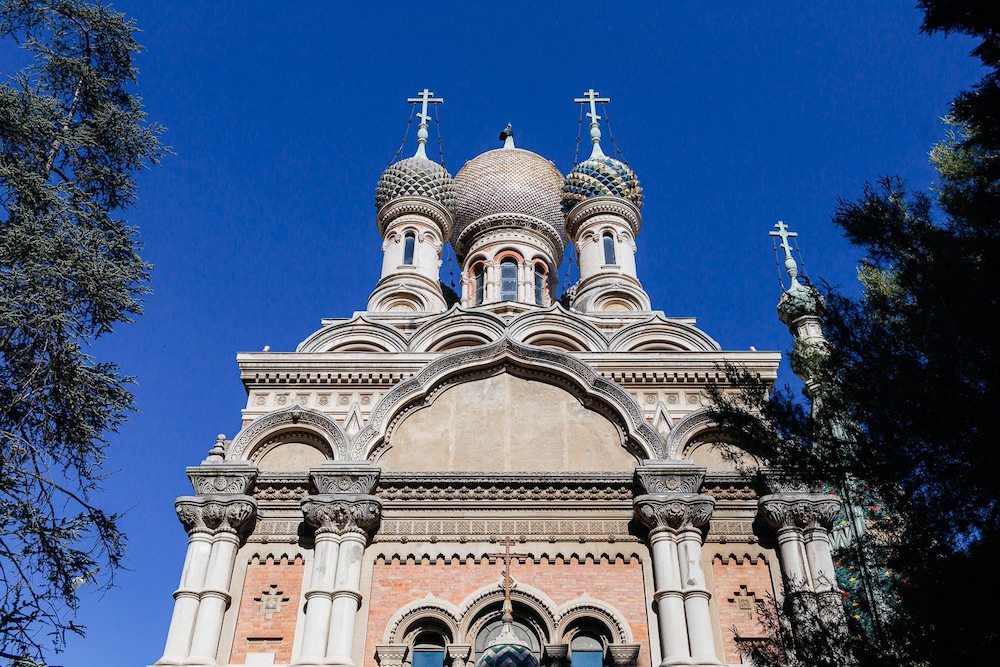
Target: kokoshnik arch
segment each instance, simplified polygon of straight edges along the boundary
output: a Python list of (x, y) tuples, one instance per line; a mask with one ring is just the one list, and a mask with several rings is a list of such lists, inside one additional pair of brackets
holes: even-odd
[[(773, 382), (781, 355), (775, 352), (725, 351), (692, 320), (653, 311), (635, 264), (643, 193), (631, 167), (602, 153), (599, 104), (609, 102), (592, 89), (576, 101), (587, 106), (593, 152), (563, 177), (550, 160), (515, 145), (510, 125), (501, 135), (502, 147), (472, 158), (454, 177), (426, 155), (429, 105), (444, 101), (425, 90), (409, 102), (420, 104), (417, 153), (388, 167), (376, 187), (376, 224), (383, 239), (382, 275), (364, 311), (346, 319), (327, 319), (292, 352), (241, 353), (237, 359), (248, 396), (241, 431), (230, 441), (221, 435), (202, 464), (187, 469), (195, 494), (176, 499), (177, 515), (188, 534), (188, 547), (163, 654), (156, 665), (335, 665), (343, 667), (634, 667), (741, 664), (743, 643), (762, 636), (757, 600), (794, 594), (837, 608), (828, 533), (840, 501), (833, 496), (757, 486), (745, 469), (759, 464), (748, 452), (740, 466), (722, 457), (713, 445), (724, 438), (707, 417), (705, 386), (725, 379), (722, 366), (737, 363)], [(815, 300), (796, 282), (783, 299), (782, 317), (797, 336), (820, 337)], [(439, 270), (445, 243), (452, 244), (462, 270), (460, 295), (440, 283)], [(569, 243), (575, 246), (580, 279), (558, 298), (556, 270)], [(514, 540), (513, 579), (505, 582), (496, 553), (507, 538)]]

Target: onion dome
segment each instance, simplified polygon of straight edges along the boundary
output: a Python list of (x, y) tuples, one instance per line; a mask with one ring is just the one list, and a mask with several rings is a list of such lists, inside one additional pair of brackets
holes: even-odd
[(643, 199), (642, 188), (635, 173), (627, 164), (602, 154), (595, 155), (576, 165), (566, 177), (562, 186), (562, 210), (567, 213), (577, 204), (594, 197), (621, 197), (641, 209)]
[(821, 294), (811, 285), (801, 283), (797, 279), (793, 279), (791, 287), (783, 293), (779, 301), (777, 308), (779, 318), (785, 325), (790, 327), (799, 319), (806, 316), (822, 317), (825, 310), (825, 303)]
[(467, 162), (455, 177), (457, 196), (454, 233), (452, 239), (457, 248), (467, 247), (471, 239), (486, 229), (500, 226), (532, 229), (547, 238), (560, 255), (567, 242), (560, 205), (561, 174), (552, 162), (533, 152), (515, 147), (509, 130), (504, 131), (505, 144), (503, 148), (488, 151)]
[(392, 200), (403, 197), (423, 197), (436, 201), (450, 212), (454, 212), (456, 203), (456, 189), (452, 177), (443, 166), (418, 154), (391, 164), (382, 175), (376, 188), (375, 201), (377, 209), (381, 209)]
[(509, 623), (505, 623), (501, 633), (486, 647), (475, 667), (538, 667), (538, 663), (529, 646), (514, 634)]

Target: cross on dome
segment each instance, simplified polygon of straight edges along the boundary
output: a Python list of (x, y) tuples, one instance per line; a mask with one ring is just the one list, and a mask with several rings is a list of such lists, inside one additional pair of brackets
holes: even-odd
[(425, 87), (422, 91), (418, 92), (418, 97), (407, 98), (407, 102), (411, 104), (421, 104), (421, 111), (416, 114), (420, 121), (417, 134), (418, 140), (418, 146), (414, 156), (415, 157), (427, 159), (425, 148), (429, 134), (428, 133), (428, 122), (431, 118), (427, 113), (429, 104), (440, 104), (444, 102), (443, 98), (434, 97), (434, 93)]
[(487, 554), (488, 557), (502, 558), (504, 563), (504, 599), (502, 621), (505, 625), (509, 625), (513, 623), (512, 603), (510, 594), (512, 577), (510, 573), (511, 569), (511, 557), (524, 558), (529, 558), (530, 554), (525, 554), (511, 553), (511, 540), (507, 536), (504, 541), (505, 550), (499, 553)]
[(593, 147), (590, 159), (605, 157), (600, 145), (601, 135), (599, 124), (601, 117), (597, 113), (596, 105), (599, 103), (610, 103), (610, 98), (604, 98), (600, 97), (600, 93), (591, 88), (585, 92), (581, 98), (574, 98), (574, 102), (578, 104), (589, 104), (590, 108), (590, 112), (585, 115), (591, 119), (590, 130), (590, 134)]
[(769, 236), (781, 238), (780, 246), (783, 250), (785, 255), (785, 267), (793, 286), (797, 285), (798, 268), (792, 254), (792, 249), (788, 241), (791, 238), (797, 237), (797, 233), (790, 231), (788, 227), (784, 222), (779, 220), (774, 226), (776, 231), (769, 232)]

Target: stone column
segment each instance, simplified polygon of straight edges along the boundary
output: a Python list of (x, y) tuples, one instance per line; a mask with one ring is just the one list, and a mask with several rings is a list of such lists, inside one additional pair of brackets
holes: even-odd
[(637, 469), (637, 475), (643, 488), (650, 493), (636, 497), (634, 504), (637, 516), (650, 530), (649, 538), (653, 562), (653, 571), (663, 667), (682, 664), (713, 665), (721, 664), (716, 656), (709, 603), (710, 597), (701, 561), (702, 527), (707, 523), (714, 509), (714, 499), (710, 496), (697, 494), (706, 471), (687, 463), (671, 462), (650, 462)]
[(543, 648), (545, 659), (548, 667), (564, 667), (569, 651), (569, 644), (546, 644)]
[(466, 667), (469, 658), (471, 654), (472, 645), (462, 645), (452, 644), (447, 646), (447, 657), (450, 661), (450, 667)]
[(361, 601), (360, 580), (362, 559), (369, 535), (378, 525), (381, 515), (381, 503), (377, 497), (368, 494), (378, 479), (379, 470), (369, 464), (331, 464), (310, 470), (310, 476), (319, 493), (308, 496), (300, 502), (306, 522), (316, 529), (315, 548), (309, 589), (304, 595), (306, 601), (304, 627), (297, 665), (336, 665), (354, 667), (352, 656), (356, 616)]
[(229, 590), (237, 551), (242, 534), (252, 524), (256, 514), (256, 503), (251, 496), (233, 494), (179, 497), (176, 504), (178, 516), (191, 536), (180, 587), (175, 594), (175, 604), (164, 655), (158, 663), (171, 665), (192, 664), (215, 665), (225, 613), (231, 601)]

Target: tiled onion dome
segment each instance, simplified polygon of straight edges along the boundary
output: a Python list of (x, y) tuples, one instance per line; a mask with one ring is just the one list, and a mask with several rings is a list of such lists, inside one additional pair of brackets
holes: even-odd
[(792, 326), (795, 321), (804, 316), (810, 316), (821, 317), (825, 311), (825, 301), (820, 293), (813, 287), (795, 280), (790, 288), (782, 294), (777, 307), (780, 320), (788, 326)]
[(566, 241), (562, 214), (559, 207), (559, 192), (562, 176), (552, 162), (533, 152), (513, 147), (488, 151), (467, 162), (458, 173), (455, 180), (458, 191), (458, 199), (453, 240), (459, 239), (470, 224), (486, 216), (510, 213), (530, 216), (545, 225), (565, 245)]
[(476, 667), (538, 667), (538, 663), (529, 647), (511, 634), (508, 637), (514, 641), (505, 641), (506, 637), (502, 635), (488, 645), (477, 663)]
[(626, 163), (604, 156), (590, 158), (576, 165), (564, 180), (562, 188), (562, 210), (568, 213), (573, 207), (589, 198), (607, 196), (624, 198), (640, 209), (642, 205), (642, 188), (635, 173)]
[(376, 189), (375, 202), (378, 210), (392, 200), (400, 197), (413, 196), (425, 197), (438, 202), (450, 212), (454, 211), (457, 199), (456, 187), (451, 176), (445, 168), (438, 163), (422, 157), (411, 157), (391, 164), (382, 175)]

